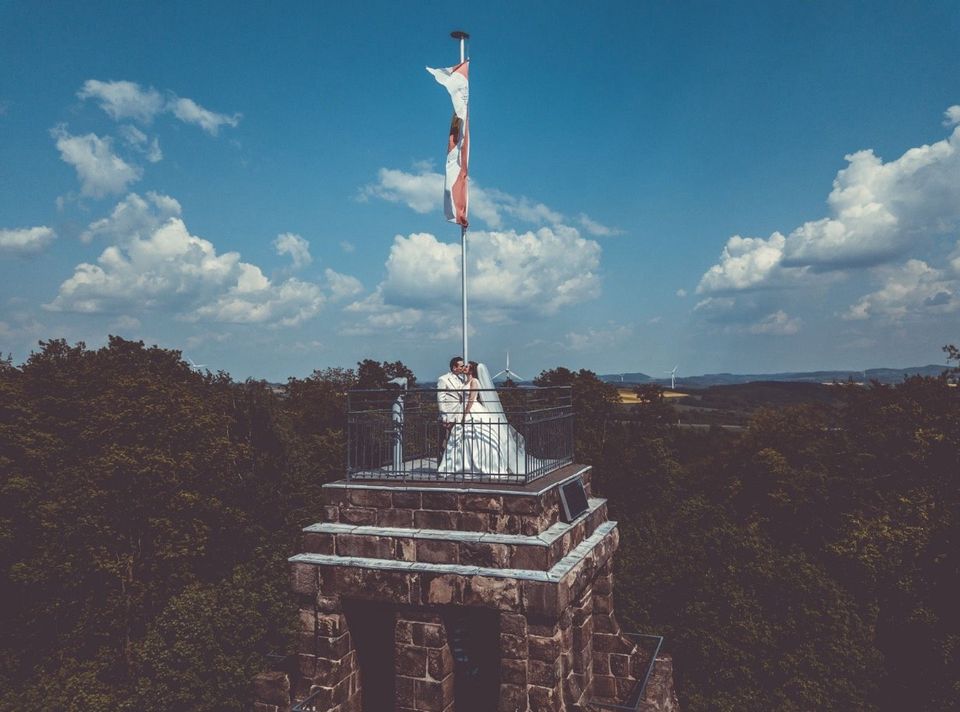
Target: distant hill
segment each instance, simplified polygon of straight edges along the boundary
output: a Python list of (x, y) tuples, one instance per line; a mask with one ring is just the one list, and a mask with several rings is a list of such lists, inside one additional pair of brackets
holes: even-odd
[(635, 373), (611, 374), (597, 376), (603, 381), (614, 383), (636, 384), (649, 382), (653, 380), (649, 375), (637, 372)]
[[(925, 366), (900, 369), (882, 368), (868, 369), (864, 371), (841, 370), (802, 372), (788, 372), (768, 374), (743, 374), (721, 373), (676, 378), (677, 388), (706, 388), (717, 385), (731, 385), (755, 382), (797, 382), (820, 383), (844, 382), (851, 380), (855, 382), (876, 381), (883, 383), (900, 383), (905, 377), (917, 375), (934, 377), (941, 375), (947, 366), (930, 364)], [(623, 382), (628, 384), (652, 382), (665, 385), (670, 385), (670, 378), (654, 378), (642, 373), (624, 373), (622, 379), (620, 374), (610, 374), (598, 376), (603, 380), (610, 382)]]

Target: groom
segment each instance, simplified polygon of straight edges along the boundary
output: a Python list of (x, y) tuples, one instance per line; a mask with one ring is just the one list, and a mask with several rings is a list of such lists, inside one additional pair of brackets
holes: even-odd
[(461, 356), (455, 356), (450, 361), (449, 365), (450, 371), (444, 374), (438, 379), (437, 390), (438, 405), (443, 430), (440, 443), (438, 459), (442, 459), (451, 432), (454, 426), (462, 420), (464, 407), (463, 403), (464, 397), (463, 387), (467, 368)]

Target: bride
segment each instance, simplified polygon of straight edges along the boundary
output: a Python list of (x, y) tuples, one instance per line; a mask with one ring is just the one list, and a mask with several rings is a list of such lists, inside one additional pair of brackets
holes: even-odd
[(508, 422), (494, 384), (485, 364), (469, 361), (463, 417), (460, 424), (453, 428), (438, 468), (440, 474), (463, 473), (513, 475), (525, 475), (527, 467), (524, 438)]

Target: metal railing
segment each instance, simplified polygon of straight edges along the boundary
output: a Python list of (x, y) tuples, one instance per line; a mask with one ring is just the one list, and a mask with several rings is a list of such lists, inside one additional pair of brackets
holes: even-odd
[(353, 390), (348, 393), (348, 479), (424, 481), (528, 483), (573, 461), (573, 410), (570, 387), (514, 388), (478, 391), (478, 402), (465, 414), (465, 392), (430, 389), (411, 389)]
[(639, 679), (627, 699), (622, 703), (609, 703), (592, 699), (587, 702), (588, 707), (607, 710), (616, 710), (624, 712), (637, 712), (645, 697), (646, 688), (664, 640), (663, 636), (637, 633), (623, 633), (622, 635), (632, 640), (639, 646), (643, 640), (651, 644), (652, 650), (644, 677)]

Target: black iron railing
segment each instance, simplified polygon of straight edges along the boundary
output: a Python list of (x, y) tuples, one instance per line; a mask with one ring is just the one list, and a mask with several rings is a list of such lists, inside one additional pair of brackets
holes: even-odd
[(620, 703), (612, 703), (600, 701), (594, 699), (588, 700), (588, 708), (600, 710), (614, 710), (622, 712), (637, 712), (645, 698), (646, 688), (664, 640), (663, 636), (637, 633), (624, 633), (623, 635), (639, 646), (644, 644), (650, 652), (646, 671), (643, 678), (639, 679), (627, 699)]
[(469, 481), (525, 484), (573, 462), (573, 411), (570, 387), (546, 387), (542, 388), (505, 388), (478, 392), (477, 402), (467, 412), (468, 394), (462, 391), (415, 389), (354, 390), (349, 392), (348, 445), (348, 479), (355, 480)]

